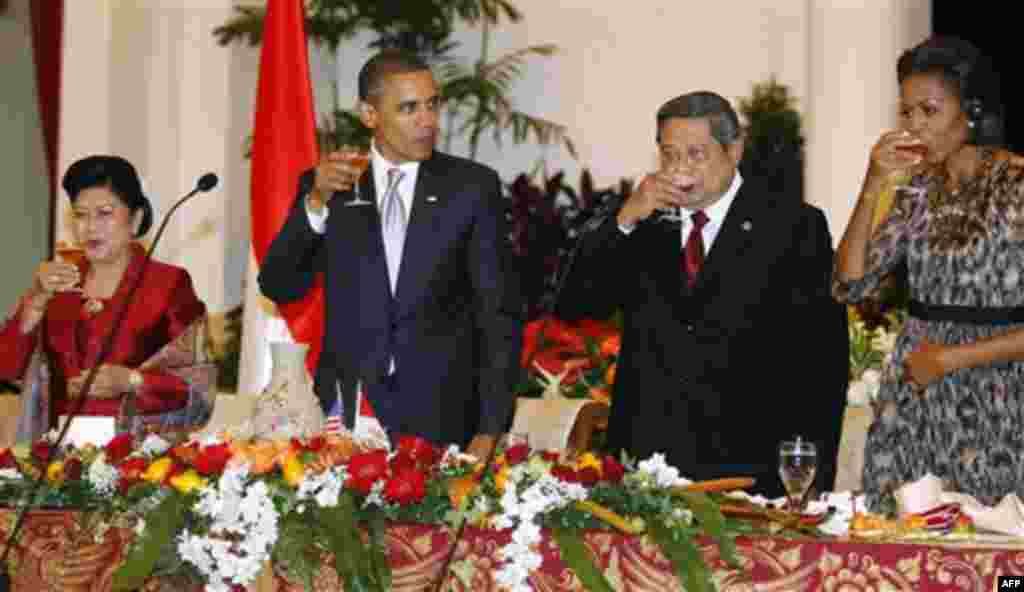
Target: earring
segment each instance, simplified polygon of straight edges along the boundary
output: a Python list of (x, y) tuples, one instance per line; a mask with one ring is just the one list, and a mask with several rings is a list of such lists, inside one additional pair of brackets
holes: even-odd
[(972, 129), (976, 127), (975, 121), (971, 120), (969, 120), (968, 123), (969, 128), (973, 128)]

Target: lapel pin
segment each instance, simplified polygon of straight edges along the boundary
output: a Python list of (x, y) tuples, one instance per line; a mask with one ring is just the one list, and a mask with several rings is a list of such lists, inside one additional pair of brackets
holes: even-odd
[(439, 200), (436, 196), (430, 195), (432, 196), (427, 196), (425, 201), (428, 203), (435, 203)]
[(741, 229), (746, 232), (751, 230), (752, 228), (752, 223), (748, 220), (744, 220), (741, 225)]

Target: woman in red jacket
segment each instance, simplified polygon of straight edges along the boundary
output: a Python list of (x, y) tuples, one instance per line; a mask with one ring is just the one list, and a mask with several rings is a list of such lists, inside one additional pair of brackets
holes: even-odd
[[(129, 305), (125, 321), (78, 414), (89, 416), (120, 416), (125, 395), (134, 392), (137, 415), (132, 429), (191, 429), (205, 422), (210, 415), (214, 367), (206, 361), (202, 341), (206, 307), (197, 297), (185, 269), (153, 261), (143, 270), (144, 248), (137, 242), (152, 226), (153, 212), (133, 165), (118, 156), (91, 156), (73, 163), (61, 182), (72, 203), (72, 229), (79, 255), (77, 263), (59, 258), (40, 264), (32, 286), (20, 300), (14, 314), (0, 327), (0, 378), (22, 382), (22, 410), (18, 423), (18, 441), (35, 438), (77, 407), (86, 375), (95, 366), (121, 307)], [(139, 274), (144, 272), (139, 289), (130, 303), (125, 299)]]

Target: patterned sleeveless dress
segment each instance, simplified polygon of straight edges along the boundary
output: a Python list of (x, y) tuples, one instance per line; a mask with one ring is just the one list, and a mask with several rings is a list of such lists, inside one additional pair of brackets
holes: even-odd
[[(923, 340), (949, 345), (969, 343), (1024, 328), (1024, 324), (983, 325), (945, 321), (926, 321), (910, 317), (898, 337), (890, 364), (883, 372), (882, 383), (866, 445), (863, 483), (869, 506), (877, 511), (882, 495), (930, 472), (944, 480), (948, 489), (973, 495), (986, 504), (996, 504), (1005, 494), (1016, 492), (1024, 498), (1024, 362), (1001, 363), (955, 371), (928, 385), (922, 395), (904, 379), (904, 359)], [(953, 191), (947, 190), (945, 177), (916, 176), (907, 188), (898, 191), (891, 211), (875, 231), (868, 248), (868, 270), (864, 278), (851, 282), (833, 281), (833, 294), (842, 301), (856, 302), (876, 291), (883, 276), (901, 262), (906, 261), (912, 298), (928, 304), (979, 307), (1024, 307), (1024, 169), (989, 149), (981, 149), (981, 161), (974, 175)]]

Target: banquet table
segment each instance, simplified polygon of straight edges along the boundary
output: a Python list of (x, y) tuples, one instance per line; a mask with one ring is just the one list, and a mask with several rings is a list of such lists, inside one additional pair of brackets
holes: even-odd
[[(720, 591), (775, 591), (824, 590), (828, 591), (931, 590), (977, 592), (994, 590), (997, 575), (1024, 575), (1024, 541), (948, 542), (869, 542), (846, 539), (802, 539), (762, 536), (737, 539), (741, 569), (727, 567), (710, 541), (701, 544), (706, 559), (711, 565)], [(110, 590), (111, 576), (123, 558), (134, 534), (129, 530), (111, 529), (99, 543), (81, 528), (77, 512), (48, 510), (31, 512), (13, 553), (12, 574), (15, 591), (103, 592)], [(644, 538), (592, 530), (583, 537), (615, 589), (626, 591), (677, 591), (681, 589), (669, 565), (655, 545)], [(443, 527), (409, 524), (390, 524), (386, 532), (395, 591), (431, 591), (452, 547), (452, 533)], [(497, 591), (493, 573), (502, 563), (497, 552), (510, 540), (510, 532), (467, 528), (457, 544), (444, 589), (455, 591)], [(530, 576), (533, 589), (555, 592), (583, 590), (581, 584), (561, 560), (551, 537), (545, 537), (541, 547), (543, 566)], [(251, 588), (260, 592), (297, 592), (305, 589), (300, 582), (289, 582), (270, 568)], [(314, 582), (316, 591), (340, 590), (329, 561)], [(152, 579), (144, 589), (185, 591), (180, 584)], [(0, 510), (0, 534), (9, 532), (14, 516), (12, 510)]]

